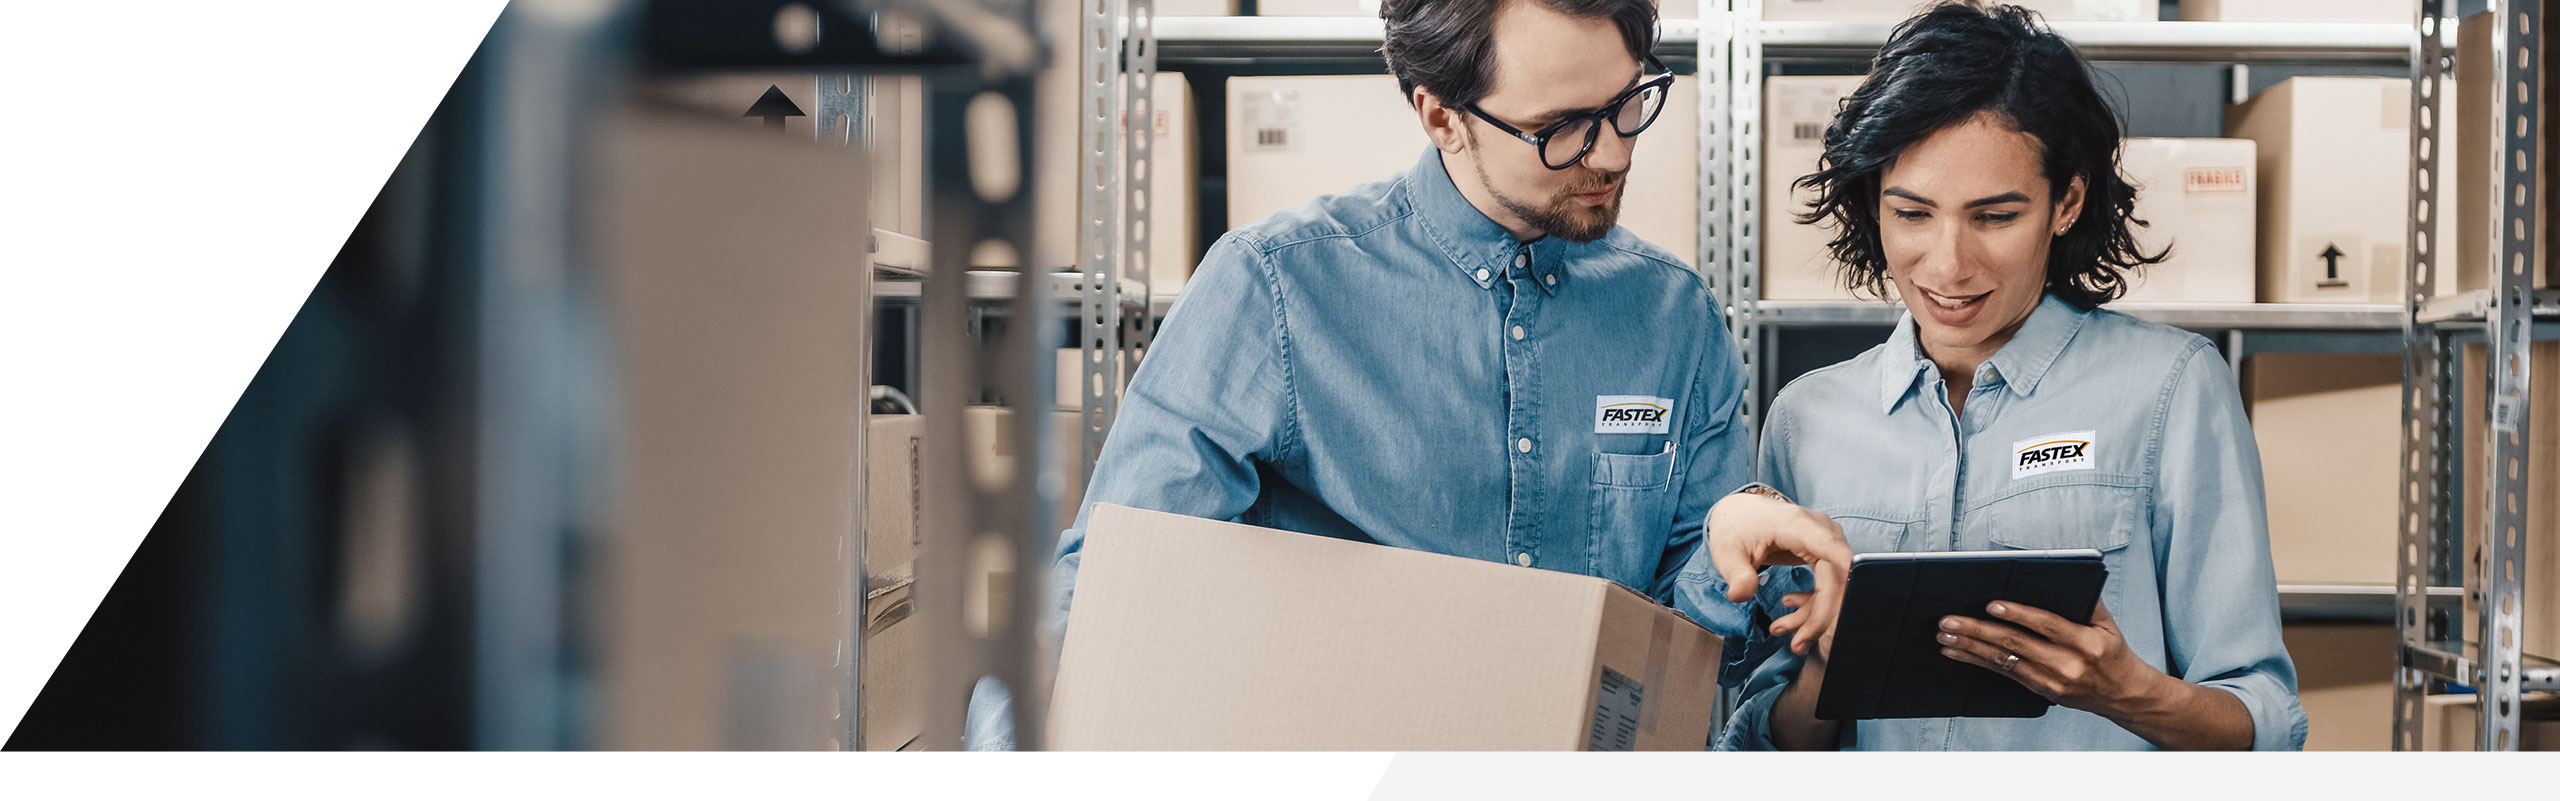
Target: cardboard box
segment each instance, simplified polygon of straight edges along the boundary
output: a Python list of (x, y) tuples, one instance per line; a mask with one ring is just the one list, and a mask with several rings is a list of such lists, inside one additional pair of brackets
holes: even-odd
[(846, 254), (860, 253), (864, 228), (842, 222), (862, 218), (869, 191), (862, 160), (843, 150), (718, 119), (640, 112), (597, 120), (603, 138), (592, 157), (591, 279), (613, 338), (603, 350), (616, 384), (604, 439), (616, 445), (595, 531), (574, 532), (574, 567), (593, 571), (595, 594), (569, 607), (592, 609), (593, 708), (597, 747), (621, 750), (841, 749), (839, 646), (857, 623), (845, 608), (847, 537), (856, 531), (857, 437), (847, 413), (865, 402), (860, 360), (815, 343), (861, 343), (869, 326), (863, 310), (845, 308), (868, 276), (844, 267)]
[(1796, 179), (1817, 169), (1822, 151), (1824, 133), (1842, 101), (1862, 83), (1865, 76), (1771, 76), (1764, 80), (1764, 118), (1760, 189), (1761, 298), (1780, 300), (1847, 300), (1855, 297), (1842, 283), (1827, 248), (1837, 228), (1796, 222), (1795, 215), (1803, 211), (1813, 195), (1791, 185)]
[(922, 651), (921, 625), (909, 621), (913, 613), (913, 583), (909, 581), (868, 593), (860, 659), (859, 696), (862, 751), (900, 751), (919, 738), (924, 728), (923, 687), (920, 666)]
[[(2450, 252), (2439, 244), (2438, 292), (2486, 290), (2497, 285), (2496, 265), (2491, 264), (2492, 239), (2504, 235), (2494, 215), (2500, 208), (2493, 169), (2502, 169), (2507, 161), (2495, 156), (2497, 125), (2467, 125), (2439, 138), (2439, 143), (2452, 141), (2455, 164), (2441, 170), (2455, 177), (2446, 188), (2463, 187), (2449, 202), (2447, 190), (2439, 190), (2439, 205), (2459, 225)], [(2495, 21), (2486, 12), (2466, 18), (2457, 30), (2456, 84), (2440, 99), (2451, 119), (2490, 120), (2495, 112), (2490, 93), (2495, 84), (2490, 78), (2495, 53), (2491, 41)], [(2547, 256), (2550, 239), (2549, 227), (2536, 219), (2533, 236), (2537, 246), (2527, 270), (2529, 284), (2536, 287), (2560, 286), (2560, 268)], [(2544, 158), (2539, 169), (2544, 176), (2545, 210), (2559, 208), (2560, 188), (2550, 184), (2549, 158)], [(2544, 150), (2560, 144), (2545, 130)], [(2443, 256), (2449, 252), (2454, 258), (2448, 262)]]
[(2181, 0), (2178, 7), (2181, 21), (2276, 22), (2355, 22), (2415, 24), (2415, 4), (2410, 0)]
[[(1765, 0), (1762, 15), (1765, 20), (1811, 20), (1895, 23), (1914, 16), (1931, 4), (1931, 0)], [(2037, 11), (2048, 20), (2154, 21), (2159, 19), (2159, 0), (2021, 0), (2015, 4)]]
[(2310, 722), (2304, 749), (2308, 751), (2391, 751), (2393, 687), (2397, 656), (2396, 636), (2390, 624), (2288, 622), (2283, 631), (2284, 644), (2296, 667), (2300, 702)]
[(1198, 202), (1194, 193), (1198, 175), (1198, 138), (1187, 79), (1179, 72), (1158, 72), (1152, 93), (1153, 115), (1147, 130), (1151, 138), (1149, 202), (1147, 231), (1151, 296), (1163, 298), (1176, 297), (1192, 272), (1201, 248), (1198, 243)]
[[(1429, 144), (1416, 112), (1406, 105), (1392, 75), (1361, 76), (1239, 76), (1228, 80), (1228, 228), (1234, 228), (1411, 168)], [(1676, 79), (1661, 116), (1639, 138), (1621, 207), (1620, 226), (1694, 266), (1697, 257), (1698, 143), (1698, 87), (1693, 75)]]
[(1240, 0), (1155, 0), (1154, 13), (1158, 16), (1232, 16), (1240, 13)]
[(2142, 302), (2248, 303), (2256, 301), (2256, 144), (2244, 139), (2124, 138), (2121, 173), (2137, 187), (2135, 217), (2151, 224), (2132, 228), (2144, 253), (2169, 245), (2169, 260), (2140, 269), (2132, 278), (2132, 288), (2122, 300)]
[(869, 101), (869, 152), (873, 160), (872, 228), (921, 239), (929, 235), (925, 216), (924, 95), (922, 79), (915, 76), (874, 75), (868, 77)]
[[(1379, 17), (1381, 0), (1262, 0), (1258, 5), (1258, 13), (1262, 16), (1351, 16), (1373, 18)], [(1693, 19), (1699, 16), (1699, 0), (1656, 0), (1659, 17), (1674, 19)]]
[(2245, 357), (2244, 393), (2263, 468), (2272, 556), (2280, 584), (2351, 584), (2393, 586), (2397, 581), (2398, 504), (2402, 361), (2399, 355), (2259, 353)]
[(868, 589), (875, 589), (913, 578), (914, 562), (921, 546), (923, 443), (925, 424), (922, 415), (875, 415), (868, 418), (864, 466), (866, 480), (863, 571), (870, 577)]
[(1226, 113), (1228, 188), (1227, 228), (1232, 229), (1279, 212), (1303, 207), (1319, 196), (1344, 192), (1359, 184), (1383, 180), (1412, 166), (1430, 144), (1416, 112), (1404, 101), (1394, 77), (1384, 74), (1351, 76), (1236, 76), (1227, 81)]
[[(1021, 447), (1010, 424), (1011, 409), (986, 406), (971, 406), (963, 410), (970, 464), (975, 477), (983, 486), (999, 486), (1011, 481), (1012, 467)], [(1048, 431), (1053, 449), (1050, 469), (1057, 471), (1061, 490), (1052, 514), (1055, 527), (1062, 530), (1071, 525), (1086, 486), (1081, 439), (1082, 416), (1080, 412), (1052, 412)]]
[[(2526, 473), (2527, 482), (2525, 548), (2520, 632), (2523, 652), (2546, 657), (2560, 656), (2560, 342), (2537, 342), (2532, 345), (2529, 381), (2532, 394)], [(2483, 579), (2488, 573), (2483, 549), (2491, 533), (2486, 518), (2489, 478), (2488, 371), (2485, 347), (2474, 345), (2464, 347), (2461, 381), (2463, 447), (2454, 463), (2461, 471), (2463, 543), (2466, 550), (2466, 619), (2457, 636), (2466, 641), (2480, 640), (2478, 622)]]
[(1068, 750), (1698, 750), (1707, 746), (1720, 640), (1653, 600), (1602, 579), (1100, 504), (1093, 512), (1052, 705), (1051, 745)]
[[(2471, 694), (2444, 694), (2426, 697), (2424, 711), (2425, 719), (2421, 733), (2421, 749), (2427, 751), (2479, 751), (2477, 706), (2478, 696)], [(2546, 692), (2530, 692), (2521, 697), (2524, 717), (2519, 728), (2521, 739), (2518, 751), (2560, 751), (2560, 695)]]
[[(2224, 124), (2230, 136), (2257, 141), (2259, 170), (2259, 299), (2266, 302), (2401, 303), (2408, 228), (2409, 81), (2403, 78), (2308, 76), (2285, 81), (2228, 110)], [(2451, 241), (2453, 215), (2442, 215), (2434, 237), (2437, 242)], [(2459, 182), (2447, 180), (2440, 188), (2450, 193)], [(2447, 116), (2443, 128), (2459, 128)]]

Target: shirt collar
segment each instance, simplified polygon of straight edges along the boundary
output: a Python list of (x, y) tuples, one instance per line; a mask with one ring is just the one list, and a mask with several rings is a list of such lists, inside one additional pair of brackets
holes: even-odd
[(1499, 283), (1521, 255), (1527, 255), (1533, 283), (1552, 296), (1570, 281), (1564, 264), (1573, 253), (1598, 243), (1572, 243), (1552, 235), (1524, 245), (1512, 237), (1511, 233), (1482, 213), (1456, 188), (1436, 147), (1426, 146), (1407, 183), (1407, 196), (1427, 237), (1465, 279), (1487, 290)]
[[(2032, 395), (2041, 380), (2092, 313), (2077, 308), (2047, 293), (2014, 335), (1979, 369), (1978, 376), (1988, 375), (1983, 385), (2003, 381), (2019, 395)], [(1880, 386), (1880, 403), (1888, 414), (1913, 391), (1920, 378), (1932, 368), (1918, 345), (1916, 323), (1906, 308), (1884, 346)]]

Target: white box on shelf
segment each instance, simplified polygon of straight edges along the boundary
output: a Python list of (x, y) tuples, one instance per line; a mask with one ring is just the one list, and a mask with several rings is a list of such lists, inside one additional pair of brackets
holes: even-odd
[(1764, 129), (1759, 194), (1761, 261), (1759, 297), (1776, 300), (1850, 300), (1856, 297), (1842, 284), (1827, 247), (1837, 230), (1827, 225), (1799, 223), (1796, 218), (1813, 196), (1792, 186), (1795, 179), (1816, 169), (1823, 149), (1823, 134), (1844, 99), (1863, 82), (1864, 76), (1773, 76), (1764, 80)]
[(2122, 300), (2143, 302), (2246, 303), (2256, 301), (2256, 145), (2244, 139), (2125, 138), (2122, 150), (2122, 174), (2137, 186), (2135, 217), (2150, 224), (2132, 228), (2141, 251), (2152, 254), (2167, 246), (2169, 259), (2140, 269), (2131, 279), (2132, 288)]
[(2182, 0), (2179, 5), (2180, 19), (2187, 21), (2268, 22), (2353, 22), (2415, 24), (2415, 4), (2410, 0)]
[[(2401, 303), (2408, 228), (2410, 82), (2402, 77), (2308, 76), (2289, 79), (2226, 111), (2225, 126), (2230, 136), (2257, 141), (2259, 173), (2258, 291), (2260, 301), (2364, 304)], [(2440, 148), (2440, 194), (2455, 192), (2453, 153)], [(2440, 215), (2434, 241), (2451, 241), (2453, 214)], [(2442, 128), (2460, 128), (2449, 115)]]

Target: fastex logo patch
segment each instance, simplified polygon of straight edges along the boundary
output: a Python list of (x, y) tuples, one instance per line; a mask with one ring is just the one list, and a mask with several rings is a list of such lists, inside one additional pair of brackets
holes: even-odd
[(1595, 413), (1595, 434), (1668, 434), (1673, 401), (1661, 397), (1621, 395), (1597, 396), (1597, 409)]
[(2077, 431), (2051, 434), (2019, 441), (2015, 445), (2012, 467), (2013, 480), (2049, 473), (2093, 469), (2094, 431)]

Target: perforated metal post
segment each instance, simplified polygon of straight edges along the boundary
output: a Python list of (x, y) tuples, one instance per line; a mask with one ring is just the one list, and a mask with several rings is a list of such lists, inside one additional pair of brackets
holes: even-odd
[[(1125, 136), (1127, 143), (1123, 179), (1125, 187), (1123, 293), (1137, 298), (1140, 311), (1135, 321), (1125, 325), (1126, 340), (1119, 356), (1123, 375), (1132, 377), (1151, 342), (1155, 322), (1153, 314), (1151, 229), (1153, 132), (1155, 83), (1157, 56), (1153, 0), (1126, 0), (1128, 19), (1124, 81), (1128, 97)], [(1112, 420), (1106, 416), (1100, 428), (1086, 431), (1088, 460), (1097, 455)], [(1121, 384), (1115, 381), (1103, 395), (1110, 396), (1115, 415)]]
[[(1046, 558), (1057, 530), (1050, 519), (1055, 485), (1038, 480), (1051, 455), (1047, 411), (1031, 400), (1049, 397), (1056, 303), (1048, 277), (1038, 267), (1033, 242), (1037, 69), (1046, 61), (1028, 0), (944, 0), (979, 39), (980, 69), (928, 78), (927, 115), (930, 262), (920, 309), (924, 371), (920, 387), (926, 427), (923, 542), (918, 558), (915, 618), (925, 645), (922, 746), (932, 751), (960, 748), (969, 699), (980, 676), (994, 677), (1009, 689), (1016, 747), (1036, 751), (1044, 741), (1049, 691), (1038, 625)], [(973, 266), (1004, 259), (1014, 263), (1007, 324), (982, 340), (971, 336), (966, 276)], [(998, 451), (989, 443), (975, 443), (962, 415), (985, 387), (1012, 408), (1000, 436), (1015, 444), (1002, 479), (981, 479), (970, 467), (968, 453)], [(963, 610), (980, 581), (1008, 574), (1010, 583), (1001, 605), (989, 599), (984, 632), (963, 625)]]
[(2494, 107), (2500, 145), (2496, 201), (2500, 210), (2493, 264), (2498, 279), (2489, 318), (2489, 361), (2493, 387), (2489, 400), (2489, 463), (2483, 576), (2480, 699), (2480, 747), (2484, 750), (2519, 750), (2522, 675), (2520, 617), (2523, 604), (2529, 432), (2529, 383), (2532, 312), (2530, 295), (2541, 212), (2538, 153), (2542, 23), (2537, 2), (2500, 2), (2493, 36), (2498, 55), (2494, 71), (2499, 80)]
[(1759, 402), (1765, 360), (1759, 346), (1759, 286), (1761, 255), (1761, 132), (1764, 64), (1762, 59), (1761, 0), (1732, 0), (1730, 125), (1727, 133), (1732, 155), (1729, 178), (1731, 205), (1730, 268), (1726, 311), (1745, 379), (1738, 413), (1745, 431), (1751, 432), (1751, 452), (1757, 453)]
[[(2443, 0), (2422, 0), (2417, 10), (2411, 56), (2412, 92), (2408, 259), (2404, 275), (2404, 364), (2399, 539), (2396, 554), (2398, 603), (2394, 623), (2396, 641), (2404, 652), (2432, 640), (2426, 626), (2432, 555), (2452, 528), (2446, 514), (2451, 507), (2450, 462), (2443, 447), (2448, 429), (2445, 341), (2432, 326), (2418, 322), (2417, 309), (2435, 293), (2437, 256), (2434, 240), (2440, 140), (2438, 134), (2444, 55), (2442, 14)], [(2412, 751), (2421, 748), (2426, 674), (2402, 658), (2395, 673), (2393, 712), (2395, 750)]]
[(1088, 475), (1116, 411), (1121, 323), (1117, 271), (1126, 250), (1122, 237), (1124, 178), (1120, 154), (1143, 146), (1139, 112), (1125, 102), (1137, 99), (1122, 88), (1121, 67), (1127, 0), (1075, 0), (1080, 3), (1081, 35), (1076, 39), (1081, 53), (1079, 162), (1081, 282), (1079, 383), (1081, 416), (1079, 474), (1065, 478), (1080, 483)]

